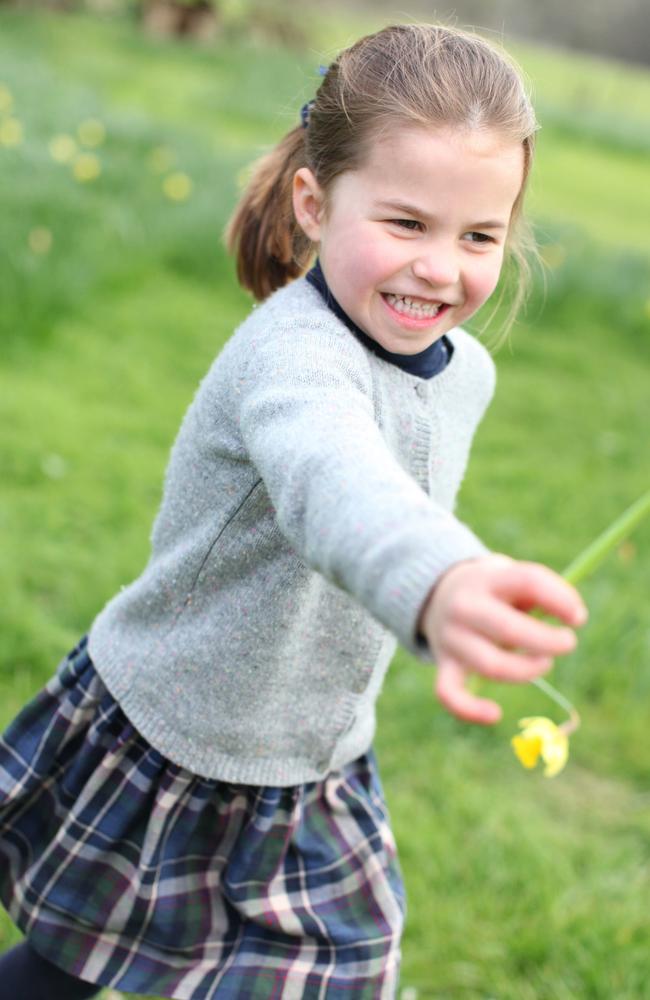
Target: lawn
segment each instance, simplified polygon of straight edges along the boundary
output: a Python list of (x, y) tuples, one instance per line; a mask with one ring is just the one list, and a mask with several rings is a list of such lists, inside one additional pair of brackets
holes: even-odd
[[(303, 53), (234, 38), (204, 48), (147, 40), (127, 21), (1, 9), (0, 26), (0, 119), (7, 122), (10, 93), (23, 140), (0, 146), (0, 303), (0, 456), (3, 472), (0, 500), (0, 723), (5, 724), (42, 683), (109, 597), (143, 567), (169, 446), (199, 380), (248, 306), (219, 239), (245, 165), (295, 121), (300, 107), (317, 85), (317, 66), (351, 30), (338, 22)], [(645, 524), (582, 588), (591, 613), (578, 652), (558, 663), (552, 680), (578, 706), (583, 719), (566, 772), (552, 781), (521, 769), (508, 746), (520, 715), (560, 714), (533, 688), (494, 689), (505, 708), (503, 723), (489, 731), (463, 726), (444, 714), (431, 695), (432, 670), (399, 652), (381, 698), (377, 747), (409, 894), (409, 921), (404, 943), (403, 997), (443, 1000), (640, 1000), (648, 996), (650, 780), (647, 716), (650, 691), (650, 627), (641, 603), (650, 590), (650, 525)], [(458, 511), (493, 548), (561, 568), (650, 483), (648, 452), (650, 348), (648, 121), (649, 73), (538, 49), (516, 48), (535, 89), (542, 125), (530, 207), (548, 267), (545, 293), (539, 278), (527, 312), (496, 356), (499, 380), (496, 399), (480, 429)], [(98, 177), (80, 182), (69, 164), (53, 160), (51, 141), (92, 119), (103, 123), (105, 140), (85, 150), (101, 164)], [(6, 944), (17, 935), (3, 916), (0, 937)]]

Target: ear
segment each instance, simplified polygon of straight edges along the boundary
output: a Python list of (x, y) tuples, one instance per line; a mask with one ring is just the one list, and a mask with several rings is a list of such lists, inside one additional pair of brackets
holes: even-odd
[(314, 175), (308, 167), (298, 169), (294, 175), (292, 193), (294, 214), (298, 223), (310, 240), (314, 243), (320, 242), (321, 228), (321, 222), (324, 210), (324, 194)]

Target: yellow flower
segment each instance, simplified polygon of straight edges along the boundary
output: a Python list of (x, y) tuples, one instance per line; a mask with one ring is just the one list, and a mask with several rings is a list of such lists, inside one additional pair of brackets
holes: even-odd
[(68, 163), (72, 161), (77, 153), (77, 146), (75, 141), (70, 135), (62, 134), (54, 137), (49, 144), (49, 151), (51, 156), (56, 162), (63, 163)]
[(192, 182), (188, 175), (182, 172), (175, 172), (166, 177), (163, 183), (163, 191), (168, 198), (174, 201), (185, 201), (189, 196), (192, 189)]
[(13, 105), (13, 96), (8, 87), (4, 84), (0, 83), (0, 113), (5, 114), (11, 112)]
[(523, 766), (530, 769), (535, 767), (540, 755), (546, 766), (544, 774), (548, 777), (554, 776), (562, 770), (567, 762), (569, 750), (569, 744), (567, 732), (549, 719), (544, 717), (532, 717), (519, 720), (519, 725), (522, 729), (522, 733), (514, 737), (511, 741), (515, 753)]
[(51, 250), (53, 239), (52, 233), (47, 227), (36, 227), (29, 232), (28, 239), (28, 244), (33, 253), (40, 255), (46, 254)]
[(156, 173), (163, 173), (170, 169), (175, 160), (175, 152), (168, 147), (164, 146), (157, 146), (150, 153), (148, 159), (149, 166), (152, 171)]
[(75, 159), (73, 167), (73, 172), (76, 179), (81, 183), (91, 181), (97, 178), (101, 171), (101, 164), (97, 157), (92, 154), (81, 154)]
[(0, 123), (0, 146), (4, 146), (8, 148), (19, 146), (23, 140), (23, 128), (21, 122), (17, 119), (9, 117)]
[(95, 118), (91, 118), (84, 121), (78, 126), (77, 133), (80, 143), (85, 146), (95, 148), (102, 144), (106, 135), (106, 131), (105, 127), (101, 121)]

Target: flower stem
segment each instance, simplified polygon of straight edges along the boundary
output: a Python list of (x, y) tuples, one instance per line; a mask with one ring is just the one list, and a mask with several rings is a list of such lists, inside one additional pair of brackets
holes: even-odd
[(566, 711), (569, 717), (560, 727), (568, 735), (577, 730), (580, 725), (580, 718), (579, 714), (571, 702), (552, 685), (541, 677), (532, 680), (532, 683), (542, 691), (556, 703)]
[(650, 511), (650, 489), (626, 510), (563, 570), (562, 576), (574, 585), (580, 582), (589, 574), (594, 571), (607, 555), (630, 534)]
[(575, 708), (567, 698), (563, 695), (552, 685), (541, 677), (533, 680), (534, 684), (560, 706), (570, 715), (575, 712)]
[[(575, 585), (596, 569), (606, 556), (635, 529), (645, 516), (650, 513), (650, 489), (627, 509), (603, 532), (565, 568), (562, 575), (567, 581)], [(579, 714), (569, 700), (552, 685), (542, 678), (536, 678), (531, 682), (568, 713), (569, 718), (561, 727), (568, 734), (576, 730), (580, 724)]]

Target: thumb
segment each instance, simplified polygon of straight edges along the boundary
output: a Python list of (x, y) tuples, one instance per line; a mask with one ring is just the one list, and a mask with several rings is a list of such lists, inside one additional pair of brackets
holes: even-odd
[(435, 692), (438, 699), (446, 710), (456, 717), (464, 721), (484, 725), (493, 725), (500, 721), (502, 715), (502, 711), (499, 705), (491, 700), (479, 698), (471, 693), (467, 688), (468, 675), (461, 665), (452, 659), (446, 658), (441, 663), (438, 669), (435, 685)]

